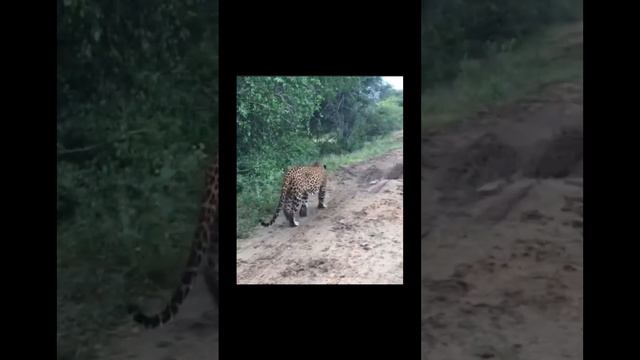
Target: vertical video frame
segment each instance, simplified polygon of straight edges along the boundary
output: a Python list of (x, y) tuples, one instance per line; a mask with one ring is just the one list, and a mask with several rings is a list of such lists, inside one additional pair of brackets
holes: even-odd
[(237, 284), (403, 284), (403, 98), (402, 77), (384, 76), (239, 76), (237, 80), (236, 124), (237, 144)]

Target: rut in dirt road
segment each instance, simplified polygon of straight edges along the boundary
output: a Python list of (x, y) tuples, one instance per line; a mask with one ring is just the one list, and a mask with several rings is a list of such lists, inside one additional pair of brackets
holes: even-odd
[(238, 284), (401, 284), (403, 277), (403, 178), (403, 158), (401, 150), (397, 150), (368, 161), (341, 169), (330, 177), (327, 192), (327, 209), (316, 209), (316, 198), (309, 198), (309, 216), (300, 219), (300, 227), (290, 228), (282, 215), (271, 228), (257, 230), (252, 238), (238, 240), (237, 266)]
[(490, 358), (499, 359), (582, 359), (582, 312), (583, 306), (582, 277), (582, 208), (582, 83), (556, 83), (532, 96), (446, 131), (433, 132), (423, 140), (422, 157), (422, 357), (429, 360)]

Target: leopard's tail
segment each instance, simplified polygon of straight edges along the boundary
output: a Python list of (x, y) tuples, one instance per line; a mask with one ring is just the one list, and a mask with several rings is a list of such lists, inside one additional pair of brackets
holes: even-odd
[(179, 308), (189, 293), (197, 277), (199, 268), (209, 245), (209, 230), (207, 226), (203, 224), (198, 227), (196, 232), (196, 236), (192, 244), (189, 257), (180, 284), (174, 291), (172, 298), (162, 311), (153, 315), (146, 315), (140, 311), (137, 307), (131, 307), (129, 312), (135, 312), (133, 320), (147, 328), (154, 328), (166, 324), (172, 320), (178, 312)]
[(270, 221), (266, 222), (261, 220), (260, 222), (262, 226), (266, 227), (270, 226), (274, 223), (278, 216), (281, 210), (286, 197), (286, 188), (283, 184), (283, 186), (279, 202), (276, 208), (273, 216)]

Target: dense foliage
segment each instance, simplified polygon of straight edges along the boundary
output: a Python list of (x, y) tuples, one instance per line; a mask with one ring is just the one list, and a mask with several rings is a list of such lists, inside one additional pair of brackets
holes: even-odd
[(149, 284), (171, 286), (175, 281), (175, 270), (182, 265), (184, 253), (192, 233), (203, 180), (202, 174), (207, 158), (217, 148), (217, 70), (217, 0), (189, 0), (182, 2), (163, 0), (128, 1), (94, 0), (58, 0), (57, 36), (58, 54), (57, 77), (58, 101), (57, 127), (58, 183), (57, 189), (58, 255), (58, 321), (59, 357), (80, 358), (86, 354), (84, 345), (95, 343), (94, 332), (106, 328), (115, 317), (126, 315), (124, 303), (131, 301), (136, 292), (151, 288)]
[[(238, 80), (237, 123), (238, 154), (242, 161), (258, 156), (267, 156), (281, 166), (292, 162), (309, 160), (309, 156), (316, 157), (323, 153), (355, 150), (365, 141), (376, 135), (380, 135), (401, 127), (402, 119), (401, 112), (394, 118), (384, 116), (394, 104), (401, 106), (402, 96), (379, 77), (243, 77)], [(330, 149), (325, 145), (330, 143), (338, 144)], [(254, 167), (241, 166), (239, 170), (247, 170)], [(383, 108), (380, 108), (382, 100), (388, 100)]]
[(528, 34), (553, 23), (576, 20), (582, 17), (582, 0), (492, 0), (486, 1), (464, 0), (431, 0), (423, 2), (422, 31), (422, 78), (423, 88), (428, 88), (440, 82), (450, 80), (460, 72), (460, 61), (469, 58), (479, 58), (497, 51), (508, 49), (518, 45), (518, 41)]

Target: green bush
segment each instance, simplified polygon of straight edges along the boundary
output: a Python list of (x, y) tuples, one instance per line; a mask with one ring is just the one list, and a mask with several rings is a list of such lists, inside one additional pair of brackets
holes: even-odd
[(391, 97), (380, 102), (379, 106), (374, 110), (370, 121), (365, 122), (365, 137), (370, 138), (380, 136), (395, 130), (398, 130), (402, 128), (403, 120), (403, 111), (401, 101), (398, 97)]
[(461, 60), (483, 57), (498, 50), (515, 46), (525, 36), (549, 24), (576, 20), (582, 18), (582, 0), (493, 0), (485, 1), (463, 0), (434, 0), (423, 2), (422, 31), (422, 83), (423, 89), (453, 78), (461, 71), (459, 65)]

